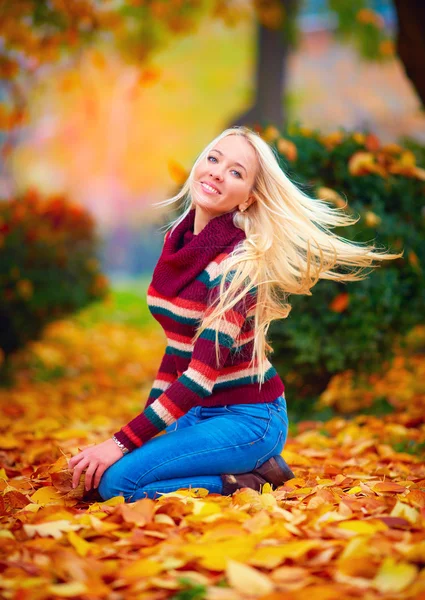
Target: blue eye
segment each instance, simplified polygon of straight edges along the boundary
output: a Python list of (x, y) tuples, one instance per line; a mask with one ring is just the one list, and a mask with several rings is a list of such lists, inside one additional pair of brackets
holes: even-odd
[[(208, 156), (207, 160), (213, 159), (216, 162), (218, 162), (216, 157), (212, 155)], [(232, 172), (235, 172), (237, 174), (238, 178), (242, 178), (242, 176), (240, 172), (236, 170), (232, 170)]]

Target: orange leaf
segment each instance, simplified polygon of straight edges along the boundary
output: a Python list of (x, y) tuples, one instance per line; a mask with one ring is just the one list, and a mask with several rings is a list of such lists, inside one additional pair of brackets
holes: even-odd
[(406, 487), (400, 485), (394, 482), (379, 482), (372, 487), (373, 491), (378, 492), (390, 492), (401, 493), (406, 491)]
[(334, 311), (335, 312), (340, 313), (346, 310), (349, 304), (349, 295), (347, 292), (343, 292), (336, 296), (330, 304), (329, 306), (330, 310)]
[(173, 160), (168, 160), (168, 169), (171, 177), (178, 185), (182, 185), (187, 179), (189, 174), (185, 168), (180, 165), (180, 164)]

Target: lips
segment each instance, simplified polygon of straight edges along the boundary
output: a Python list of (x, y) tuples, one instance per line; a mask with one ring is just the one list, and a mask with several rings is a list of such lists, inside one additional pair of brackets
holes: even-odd
[(215, 186), (212, 184), (208, 182), (201, 181), (201, 184), (206, 185), (210, 187), (214, 190), (217, 192), (215, 193), (221, 194), (220, 190)]

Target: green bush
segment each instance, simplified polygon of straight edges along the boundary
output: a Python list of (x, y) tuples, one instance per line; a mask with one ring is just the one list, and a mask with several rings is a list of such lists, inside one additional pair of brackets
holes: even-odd
[(90, 214), (78, 205), (71, 204), (61, 196), (43, 198), (33, 190), (21, 197), (0, 202), (0, 344), (2, 363), (0, 379), (3, 383), (10, 383), (10, 355), (28, 342), (39, 338), (46, 324), (75, 312), (93, 302), (104, 298), (109, 290), (109, 281), (99, 270), (99, 263), (95, 255), (98, 242), (94, 232), (94, 222)]
[(282, 132), (270, 126), (259, 132), (274, 148), (286, 175), (307, 193), (345, 208), (361, 218), (354, 226), (333, 229), (335, 233), (350, 240), (367, 242), (395, 253), (405, 251), (401, 259), (380, 263), (364, 281), (344, 283), (321, 280), (312, 290), (313, 296), (291, 296), (292, 311), (287, 319), (273, 322), (268, 332), (274, 349), (273, 361), (286, 384), (288, 398), (310, 401), (324, 390), (333, 374), (350, 369), (357, 373), (380, 372), (384, 361), (393, 359), (395, 342), (403, 343), (403, 338), (412, 327), (423, 321), (423, 308), (425, 304), (425, 286), (423, 268), (425, 261), (425, 170), (416, 164), (424, 154), (419, 145), (411, 145), (412, 150), (393, 144), (382, 145), (374, 135), (368, 133), (340, 131), (327, 135), (303, 128), (297, 123)]

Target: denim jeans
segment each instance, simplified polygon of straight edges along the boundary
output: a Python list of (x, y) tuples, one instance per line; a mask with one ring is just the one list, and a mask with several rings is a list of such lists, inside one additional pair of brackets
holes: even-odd
[(288, 432), (288, 422), (286, 401), (284, 395), (269, 403), (239, 404), (210, 407), (195, 406), (167, 428), (165, 434), (155, 436), (140, 447), (126, 454), (104, 472), (97, 490), (104, 500), (120, 495), (124, 496), (126, 502), (133, 502), (142, 498), (158, 498), (162, 494), (185, 488), (206, 488), (211, 493), (222, 494), (222, 482), (219, 474), (235, 474), (249, 472), (258, 467), (273, 456), (281, 453), (285, 445)]

